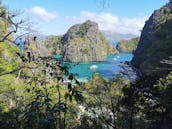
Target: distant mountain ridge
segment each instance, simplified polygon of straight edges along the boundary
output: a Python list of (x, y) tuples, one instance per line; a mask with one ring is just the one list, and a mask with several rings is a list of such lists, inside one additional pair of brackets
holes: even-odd
[(119, 42), (121, 40), (126, 40), (138, 37), (137, 35), (131, 34), (123, 34), (115, 32), (107, 31), (101, 31), (105, 37), (108, 42), (110, 43), (115, 42)]

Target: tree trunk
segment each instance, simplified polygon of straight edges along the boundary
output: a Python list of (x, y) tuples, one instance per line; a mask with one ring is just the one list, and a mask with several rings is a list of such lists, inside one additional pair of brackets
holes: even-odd
[(133, 129), (133, 107), (131, 105), (131, 109), (130, 112), (131, 110), (130, 114), (129, 127), (129, 129)]

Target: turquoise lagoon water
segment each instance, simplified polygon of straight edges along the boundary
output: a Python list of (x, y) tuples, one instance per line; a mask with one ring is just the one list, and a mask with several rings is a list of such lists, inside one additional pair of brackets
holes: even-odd
[(130, 61), (132, 59), (133, 55), (134, 54), (128, 53), (120, 53), (120, 54), (108, 56), (105, 61), (101, 62), (93, 62), (79, 63), (75, 63), (65, 62), (65, 66), (66, 64), (69, 68), (69, 72), (75, 74), (81, 81), (85, 81), (90, 78), (91, 78), (94, 73), (97, 73), (103, 76), (107, 79), (113, 78), (115, 75), (115, 74), (119, 73), (121, 69), (120, 64), (125, 61)]

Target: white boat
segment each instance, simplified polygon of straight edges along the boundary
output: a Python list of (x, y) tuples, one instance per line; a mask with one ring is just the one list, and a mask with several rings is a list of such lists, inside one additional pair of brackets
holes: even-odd
[(71, 82), (70, 80), (66, 79), (64, 81), (63, 79), (63, 84), (67, 84)]
[(120, 56), (117, 56), (117, 58), (120, 58)]
[(112, 59), (115, 61), (118, 59), (116, 58)]
[(99, 67), (97, 65), (94, 65), (90, 66), (90, 69), (97, 69)]

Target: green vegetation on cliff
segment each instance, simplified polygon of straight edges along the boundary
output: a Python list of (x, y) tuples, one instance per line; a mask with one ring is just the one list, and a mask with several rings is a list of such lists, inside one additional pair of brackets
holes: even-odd
[(145, 51), (144, 57), (142, 57), (142, 61), (143, 60), (140, 65), (140, 67), (144, 73), (150, 73), (154, 72), (163, 73), (169, 73), (172, 69), (172, 58), (171, 60), (172, 52), (172, 33), (170, 28), (172, 28), (172, 19), (171, 19), (162, 24), (161, 24), (154, 34), (150, 36), (148, 41), (151, 45)]
[(61, 36), (48, 36), (47, 38), (46, 36), (45, 42), (44, 40), (45, 46), (47, 49), (50, 55), (59, 55), (63, 53), (61, 53), (62, 49)]
[(171, 30), (172, 24), (172, 2), (170, 1), (169, 3), (164, 6), (160, 9), (155, 11), (146, 23), (143, 29), (139, 43), (137, 48), (134, 54), (134, 59), (133, 57), (132, 63), (135, 67), (139, 68), (143, 74), (149, 74), (153, 72), (157, 72), (160, 75), (169, 73), (172, 68), (171, 66), (172, 60), (171, 62), (172, 51), (171, 53), (172, 47), (172, 35)]
[(139, 38), (135, 38), (128, 40), (123, 40), (119, 41), (119, 42), (116, 47), (116, 49), (120, 52), (134, 52), (136, 49), (140, 38), (138, 37)]
[(169, 72), (171, 69), (171, 52), (172, 48), (171, 44), (172, 36), (171, 29), (170, 29), (172, 26), (171, 22), (172, 20), (172, 13), (171, 15), (172, 9), (172, 2), (170, 2), (164, 6), (160, 9), (155, 11), (146, 23), (143, 29), (139, 43), (134, 55), (132, 62), (133, 65), (141, 70), (143, 74), (149, 74), (153, 72), (162, 73), (169, 73)]

